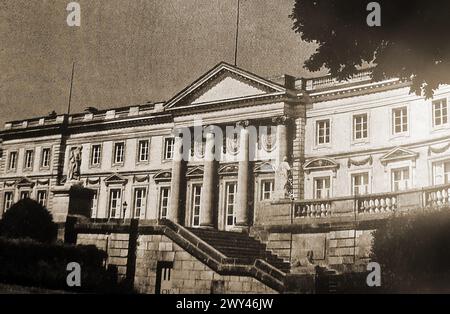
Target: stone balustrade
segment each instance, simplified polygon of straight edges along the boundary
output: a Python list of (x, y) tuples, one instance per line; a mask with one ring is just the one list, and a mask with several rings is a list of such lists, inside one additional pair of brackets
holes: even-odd
[(306, 80), (306, 90), (310, 91), (323, 89), (347, 84), (352, 83), (371, 80), (371, 69), (364, 69), (366, 70), (361, 70), (357, 73), (352, 76), (349, 81), (340, 81), (332, 76), (328, 75), (321, 77)]
[(397, 194), (390, 193), (388, 194), (381, 194), (362, 196), (355, 199), (356, 205), (356, 209), (359, 214), (366, 213), (370, 214), (374, 213), (391, 212), (397, 210), (397, 205), (398, 199)]
[(329, 217), (343, 216), (387, 214), (399, 211), (405, 211), (445, 207), (450, 207), (450, 184), (430, 187), (399, 192), (392, 192), (335, 198), (319, 200), (308, 200), (294, 201), (292, 211), (293, 218), (317, 218), (317, 219)]
[(446, 184), (448, 185), (443, 185), (430, 188), (425, 190), (424, 193), (424, 204), (425, 208), (433, 208), (445, 206), (449, 206), (450, 202), (450, 185)]
[(314, 218), (326, 217), (331, 215), (331, 207), (332, 201), (324, 200), (314, 200), (316, 201), (300, 202), (294, 205), (294, 209), (295, 211), (293, 216), (297, 218), (300, 217), (307, 218), (305, 217)]

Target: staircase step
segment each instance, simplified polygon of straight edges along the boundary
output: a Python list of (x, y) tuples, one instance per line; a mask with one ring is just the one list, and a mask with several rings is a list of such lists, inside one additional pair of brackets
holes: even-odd
[(255, 241), (236, 240), (234, 239), (224, 239), (208, 237), (201, 237), (203, 240), (209, 243), (213, 243), (217, 245), (224, 245), (238, 247), (243, 247), (256, 248), (266, 250), (266, 246), (262, 244)]
[(253, 264), (257, 258), (258, 259), (264, 260), (276, 268), (284, 272), (290, 272), (290, 264), (285, 262), (266, 248), (266, 245), (244, 233), (206, 229), (188, 228), (190, 231), (226, 256), (235, 259), (235, 262), (240, 263)]

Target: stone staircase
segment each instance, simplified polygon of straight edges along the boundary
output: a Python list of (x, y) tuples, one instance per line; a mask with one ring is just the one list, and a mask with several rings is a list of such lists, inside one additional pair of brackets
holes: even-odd
[(266, 262), (284, 273), (289, 273), (290, 269), (290, 264), (284, 261), (280, 258), (267, 250), (266, 245), (244, 233), (231, 232), (209, 229), (187, 228), (187, 229), (226, 256), (234, 259), (243, 264), (253, 264), (258, 259), (266, 261)]

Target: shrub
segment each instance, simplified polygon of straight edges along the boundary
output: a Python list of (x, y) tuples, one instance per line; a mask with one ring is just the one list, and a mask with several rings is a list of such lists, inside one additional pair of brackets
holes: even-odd
[(9, 238), (28, 238), (43, 242), (51, 242), (55, 240), (57, 235), (57, 225), (53, 222), (53, 218), (50, 212), (44, 207), (36, 201), (29, 199), (23, 199), (13, 205), (9, 210), (4, 213), (3, 218), (0, 222), (0, 235)]
[(446, 209), (441, 211), (431, 211), (413, 215), (408, 215), (390, 218), (387, 223), (376, 230), (374, 234), (371, 256), (371, 260), (379, 263), (381, 267), (382, 283), (383, 290), (390, 292), (450, 292), (450, 211)]

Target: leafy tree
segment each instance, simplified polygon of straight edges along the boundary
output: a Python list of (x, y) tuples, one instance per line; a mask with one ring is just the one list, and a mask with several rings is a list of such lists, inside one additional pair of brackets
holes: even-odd
[(57, 226), (53, 221), (51, 213), (39, 203), (33, 200), (27, 198), (20, 201), (11, 206), (9, 210), (4, 213), (3, 218), (0, 222), (0, 235), (9, 238), (28, 238), (43, 242), (51, 242), (55, 240), (57, 235)]
[(447, 32), (450, 28), (450, 1), (446, 0), (425, 1), (421, 0), (382, 0), (376, 1), (381, 6), (381, 26), (368, 27), (367, 18), (372, 11), (366, 9), (370, 0), (296, 0), (291, 16), (294, 22), (293, 28), (305, 42), (314, 42), (318, 44), (317, 50), (305, 63), (305, 68), (311, 71), (316, 71), (324, 67), (328, 68), (331, 74), (342, 80), (348, 79), (359, 67), (369, 64), (374, 65), (373, 79), (378, 80), (395, 77), (405, 80), (412, 80), (411, 92), (431, 98), (434, 90), (441, 84), (450, 84), (450, 43)]
[(371, 261), (377, 262), (381, 265), (382, 289), (389, 292), (450, 292), (450, 209), (439, 211), (432, 211), (419, 214), (393, 217), (375, 231), (372, 246)]

